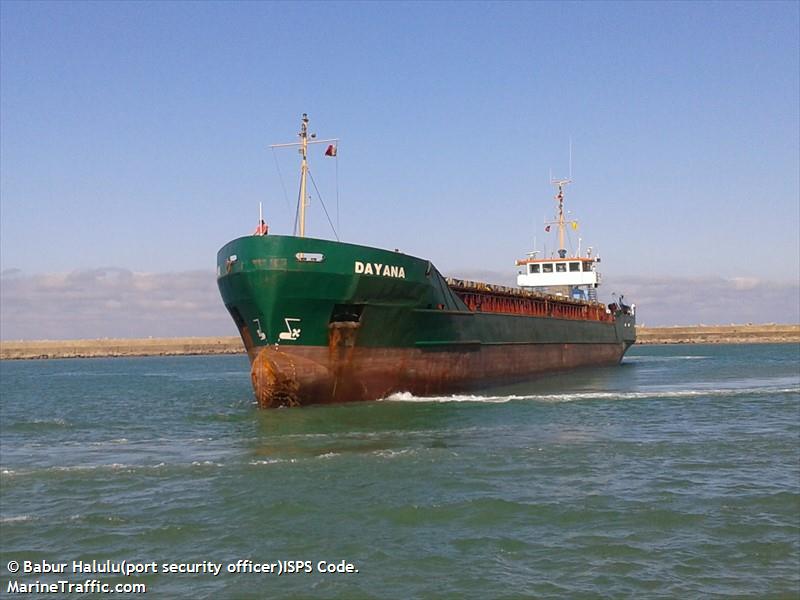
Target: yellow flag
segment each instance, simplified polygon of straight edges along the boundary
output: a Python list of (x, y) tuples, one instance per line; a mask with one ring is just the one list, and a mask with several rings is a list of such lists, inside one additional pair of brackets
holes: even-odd
[(577, 230), (578, 228), (578, 222), (576, 221), (572, 221), (571, 224), (573, 230)]

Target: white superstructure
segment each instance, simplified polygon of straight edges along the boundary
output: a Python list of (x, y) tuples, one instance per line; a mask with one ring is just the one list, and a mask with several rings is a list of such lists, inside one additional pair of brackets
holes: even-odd
[[(546, 223), (546, 232), (554, 225), (557, 226), (559, 246), (558, 255), (548, 258), (537, 258), (538, 251), (531, 252), (528, 258), (517, 260), (516, 265), (520, 268), (517, 278), (517, 283), (520, 288), (552, 293), (589, 300), (597, 300), (596, 289), (601, 280), (597, 267), (600, 260), (599, 256), (593, 256), (590, 248), (584, 256), (567, 256), (565, 245), (565, 234), (567, 223), (565, 219), (563, 190), (566, 184), (571, 183), (569, 179), (552, 181), (558, 188), (558, 193), (555, 197), (558, 203), (556, 219)], [(570, 221), (568, 225), (577, 230), (577, 221)]]
[(595, 258), (585, 258), (543, 259), (529, 259), (517, 261), (517, 265), (525, 268), (518, 274), (517, 283), (522, 288), (534, 288), (572, 286), (582, 287), (587, 286), (596, 287), (600, 281), (599, 273), (597, 272)]

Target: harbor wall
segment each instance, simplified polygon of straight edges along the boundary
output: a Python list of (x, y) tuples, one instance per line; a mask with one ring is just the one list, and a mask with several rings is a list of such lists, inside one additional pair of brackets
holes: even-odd
[[(245, 353), (239, 336), (223, 337), (157, 338), (133, 339), (35, 340), (31, 341), (0, 341), (0, 359), (27, 359), (147, 356), (232, 354)], [(703, 344), (726, 343), (800, 343), (800, 325), (767, 324), (763, 325), (746, 324), (723, 326), (637, 327), (637, 344)]]
[(800, 343), (800, 324), (764, 324), (756, 325), (752, 324), (738, 325), (733, 324), (726, 326), (680, 326), (651, 328), (643, 327), (637, 327), (637, 344), (686, 344), (743, 343)]

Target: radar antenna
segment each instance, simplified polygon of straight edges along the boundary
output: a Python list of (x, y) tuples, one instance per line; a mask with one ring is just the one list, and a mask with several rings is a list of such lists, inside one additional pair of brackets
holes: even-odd
[(557, 186), (558, 192), (554, 198), (558, 203), (557, 221), (550, 223), (558, 226), (558, 237), (559, 245), (558, 254), (560, 258), (565, 258), (567, 251), (565, 247), (565, 234), (566, 224), (564, 212), (564, 188), (569, 184), (573, 182), (570, 178), (565, 179), (551, 179), (551, 184)]
[[(568, 178), (553, 178), (551, 169), (550, 174), (550, 184), (557, 186), (557, 193), (554, 198), (558, 203), (556, 220), (546, 223), (548, 226), (547, 230), (549, 231), (549, 225), (556, 225), (558, 228), (558, 243), (559, 241), (558, 256), (565, 259), (567, 252), (565, 245), (565, 238), (566, 222), (564, 208), (564, 189), (568, 184), (572, 183), (572, 141), (570, 137), (569, 142), (569, 174)], [(577, 223), (573, 221), (573, 228), (577, 227)]]

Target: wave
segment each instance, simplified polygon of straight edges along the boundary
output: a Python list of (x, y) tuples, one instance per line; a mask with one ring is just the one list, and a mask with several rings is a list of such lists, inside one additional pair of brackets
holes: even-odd
[[(327, 460), (342, 457), (344, 453), (332, 451), (329, 451), (324, 453), (306, 457), (302, 459), (292, 458), (277, 458), (253, 460), (247, 463), (252, 466), (262, 466), (283, 463), (295, 463), (299, 460), (305, 461), (310, 459), (317, 460)], [(382, 458), (393, 458), (417, 454), (418, 448), (404, 448), (402, 449), (383, 449), (366, 452), (363, 453)]]
[(380, 457), (385, 458), (394, 458), (400, 456), (409, 455), (413, 455), (417, 453), (418, 448), (403, 448), (405, 449), (394, 450), (388, 449), (375, 451), (373, 454)]
[[(211, 460), (197, 460), (189, 462), (146, 464), (113, 463), (105, 464), (66, 465), (35, 467), (19, 469), (13, 469), (3, 468), (0, 473), (3, 477), (14, 478), (86, 474), (97, 473), (131, 474), (138, 473), (142, 474), (163, 472), (168, 473), (175, 470), (196, 469), (224, 469), (241, 466), (245, 464), (252, 466), (265, 466), (286, 463), (297, 463), (299, 459), (295, 458), (266, 458), (247, 461), (243, 463), (238, 461), (224, 463)], [(308, 458), (321, 459), (328, 459), (340, 456), (337, 452), (328, 452)]]
[[(124, 518), (117, 516), (107, 516), (95, 517), (77, 514), (66, 517), (66, 521), (70, 523), (85, 521), (92, 519), (101, 521), (105, 523), (124, 523)], [(6, 525), (16, 523), (23, 523), (33, 521), (41, 521), (43, 517), (31, 515), (16, 515), (18, 516), (0, 517), (0, 524)], [(60, 521), (64, 523), (64, 518), (55, 519), (49, 517), (46, 519), (49, 524)]]
[[(204, 460), (202, 461), (192, 461), (189, 466), (196, 467), (224, 467), (224, 464), (209, 460)], [(174, 465), (177, 466), (183, 466), (181, 465)]]
[(451, 403), (505, 403), (513, 401), (534, 401), (551, 403), (568, 402), (588, 400), (628, 400), (651, 399), (670, 399), (704, 397), (762, 395), (800, 394), (800, 386), (793, 387), (765, 387), (697, 389), (674, 390), (656, 389), (633, 392), (579, 392), (571, 393), (493, 396), (471, 395), (429, 396), (416, 396), (408, 392), (395, 393), (382, 400), (390, 402)]
[(49, 467), (42, 470), (50, 470), (58, 472), (74, 472), (101, 470), (117, 471), (139, 469), (157, 469), (167, 466), (164, 462), (153, 465), (139, 465), (120, 463), (115, 463), (95, 465), (73, 465)]
[(409, 392), (397, 392), (381, 400), (383, 401), (402, 402), (464, 402), (505, 403), (515, 399), (524, 399), (529, 397), (523, 396), (492, 396), (470, 395), (432, 396), (416, 396)]
[(333, 452), (327, 452), (323, 454), (321, 454), (316, 456), (316, 458), (322, 459), (326, 459), (333, 458), (341, 455), (339, 454), (341, 453)]
[(0, 473), (2, 476), (14, 477), (34, 475), (41, 475), (50, 473), (59, 474), (70, 474), (75, 473), (111, 471), (112, 472), (130, 472), (144, 470), (158, 470), (163, 469), (169, 466), (174, 467), (184, 467), (188, 464), (176, 464), (168, 465), (164, 462), (154, 464), (135, 464), (117, 463), (86, 465), (63, 465), (42, 467), (16, 470), (8, 469), (3, 469)]
[(294, 463), (298, 460), (293, 458), (291, 459), (274, 458), (272, 459), (262, 459), (249, 461), (248, 464), (252, 466), (260, 466), (277, 464), (282, 463)]
[(170, 371), (168, 372), (149, 372), (141, 374), (144, 377), (174, 379), (182, 381), (210, 381), (225, 380), (229, 379), (234, 380), (239, 380), (243, 375), (248, 376), (248, 371), (215, 371), (210, 373), (206, 372), (196, 372)]
[(667, 362), (689, 360), (705, 360), (711, 358), (710, 356), (694, 355), (672, 356), (632, 356), (626, 356), (623, 361), (628, 364), (650, 362)]
[(92, 446), (100, 446), (113, 445), (126, 444), (130, 442), (127, 438), (116, 438), (114, 439), (106, 440), (102, 441), (90, 442), (89, 445)]
[(6, 524), (13, 523), (24, 522), (34, 520), (36, 517), (29, 515), (17, 515), (19, 516), (7, 517), (0, 517), (0, 523)]
[(4, 428), (11, 431), (38, 431), (52, 429), (59, 429), (69, 427), (71, 424), (62, 418), (54, 418), (50, 419), (38, 419), (20, 420), (9, 424)]

